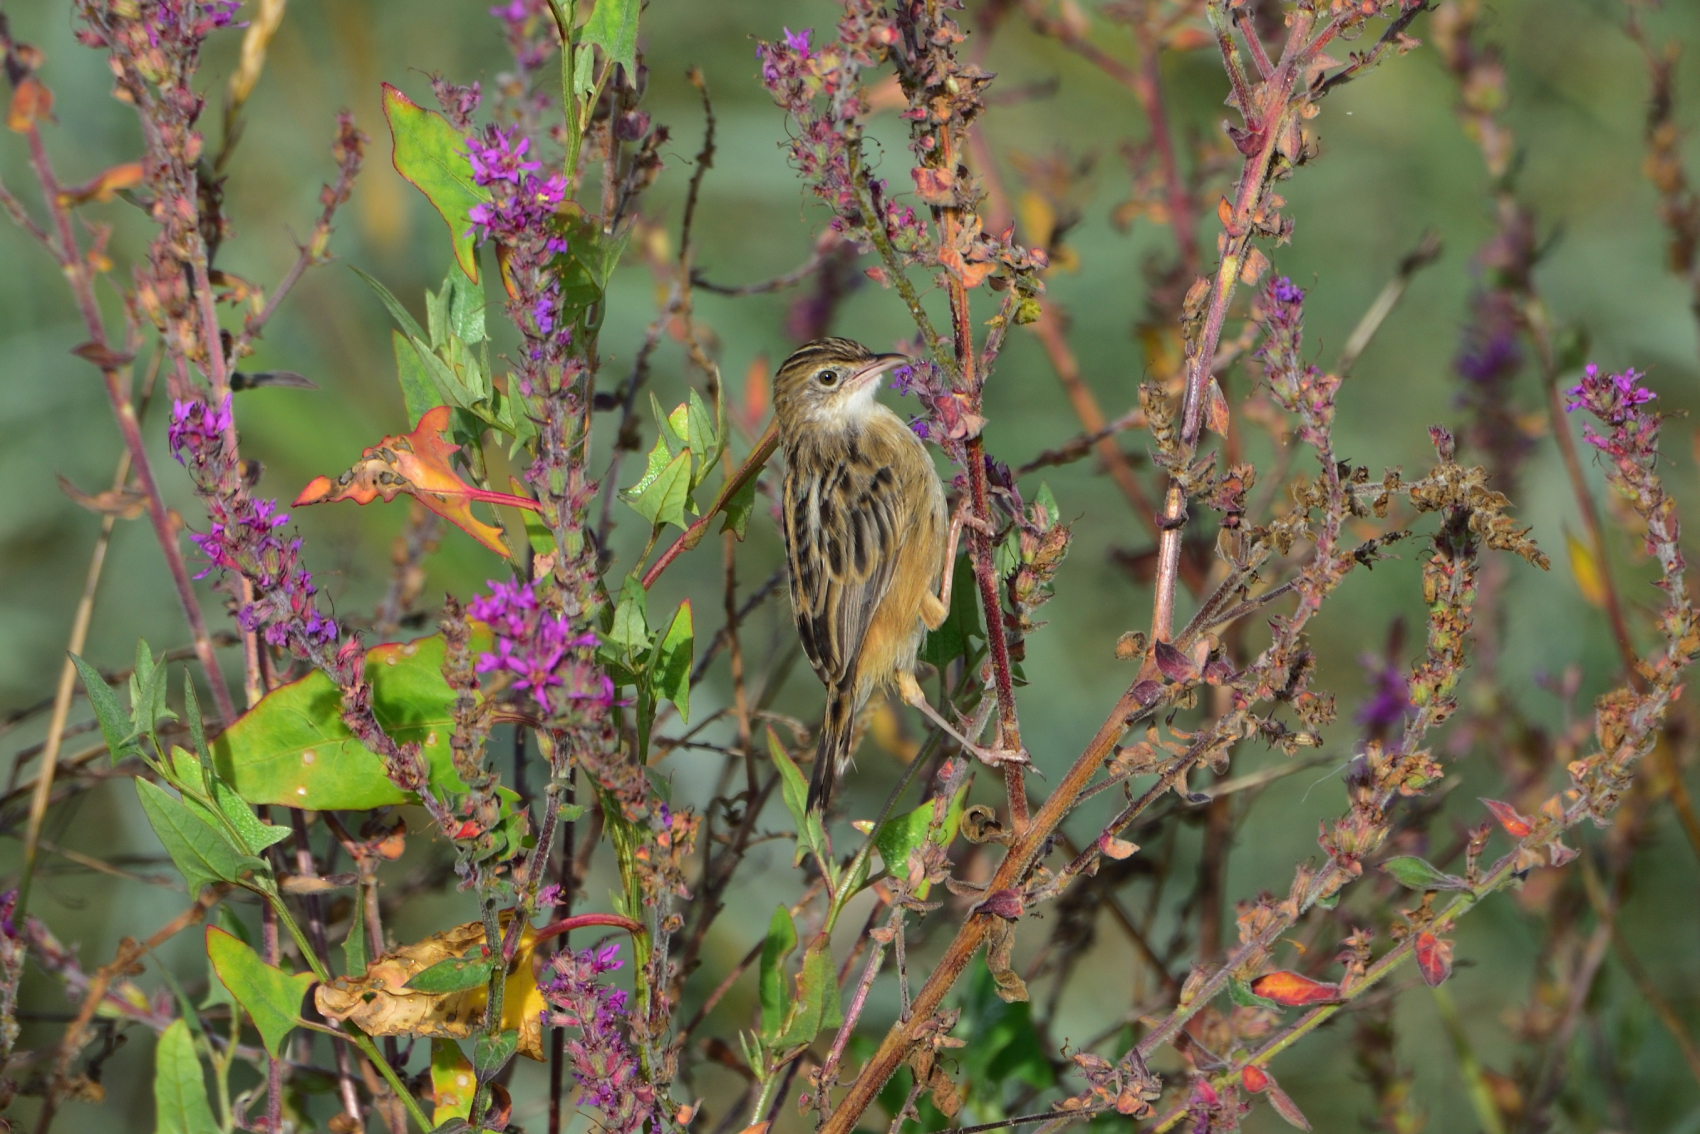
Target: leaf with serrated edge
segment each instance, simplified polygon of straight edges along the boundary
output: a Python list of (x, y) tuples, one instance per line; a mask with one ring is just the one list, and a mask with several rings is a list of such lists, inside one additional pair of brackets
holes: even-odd
[(213, 1115), (207, 1097), (204, 1075), (187, 1022), (180, 1018), (172, 1022), (161, 1035), (157, 1046), (154, 1091), (156, 1115), (156, 1134), (220, 1134), (220, 1128)]
[(254, 1021), (268, 1053), (276, 1057), (286, 1036), (300, 1023), (301, 1006), (308, 990), (316, 980), (312, 973), (289, 974), (263, 961), (255, 950), (233, 935), (210, 925), (206, 930), (207, 953), (220, 980)]
[(629, 505), (653, 525), (658, 526), (671, 523), (683, 529), (688, 526), (686, 518), (686, 507), (689, 502), (691, 458), (688, 451), (681, 451), (668, 464), (655, 479), (640, 492), (626, 494)]

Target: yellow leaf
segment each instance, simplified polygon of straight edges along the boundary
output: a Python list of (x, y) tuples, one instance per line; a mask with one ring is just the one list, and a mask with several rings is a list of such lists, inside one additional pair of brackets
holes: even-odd
[(1597, 608), (1604, 608), (1606, 597), (1603, 576), (1598, 562), (1590, 548), (1567, 530), (1565, 534), (1572, 574), (1585, 601)]
[[(321, 1013), (333, 1021), (349, 1020), (369, 1035), (412, 1035), (453, 1040), (470, 1038), (481, 1024), (489, 993), (485, 985), (450, 993), (428, 993), (407, 988), (408, 981), (439, 961), (462, 956), (485, 941), (483, 923), (471, 921), (374, 959), (361, 978), (338, 977), (317, 987), (314, 1000)], [(535, 1060), (543, 1060), (541, 1013), (545, 1003), (532, 964), (539, 933), (529, 925), (524, 928), (504, 983), (502, 1029), (519, 1031), (518, 1053)], [(512, 918), (509, 910), (499, 915), (503, 925)]]

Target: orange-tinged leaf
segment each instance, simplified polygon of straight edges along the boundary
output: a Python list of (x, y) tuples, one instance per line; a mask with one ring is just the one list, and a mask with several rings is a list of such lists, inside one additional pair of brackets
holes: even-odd
[(1515, 838), (1521, 839), (1529, 835), (1532, 829), (1530, 822), (1511, 806), (1501, 802), (1483, 798), (1483, 802), (1508, 834)]
[(1319, 982), (1290, 971), (1277, 971), (1257, 978), (1250, 984), (1255, 995), (1269, 999), (1284, 1006), (1301, 1006), (1334, 1002), (1339, 999), (1339, 986), (1331, 983)]
[(1242, 1084), (1249, 1093), (1260, 1093), (1268, 1087), (1270, 1079), (1266, 1072), (1256, 1064), (1248, 1064), (1242, 1070), (1241, 1074)]
[(1603, 608), (1606, 603), (1605, 585), (1599, 562), (1589, 547), (1567, 530), (1565, 536), (1572, 575), (1585, 601), (1596, 608)]
[(1433, 932), (1424, 930), (1418, 934), (1414, 946), (1417, 963), (1423, 979), (1431, 987), (1437, 987), (1447, 979), (1452, 969), (1453, 941), (1438, 938)]
[(143, 168), (140, 162), (130, 162), (111, 167), (84, 184), (76, 187), (61, 190), (59, 198), (62, 203), (74, 205), (94, 201), (103, 203), (111, 201), (117, 192), (139, 185), (143, 178)]
[(14, 132), (27, 133), (37, 120), (46, 120), (51, 116), (52, 96), (50, 90), (37, 79), (30, 77), (25, 79), (16, 86), (7, 112), (7, 126)]
[(295, 506), (352, 499), (361, 506), (381, 497), (386, 503), (401, 494), (409, 494), (430, 510), (465, 531), (484, 546), (505, 557), (509, 556), (500, 528), (479, 521), (472, 514), (470, 505), (476, 500), (537, 511), (540, 506), (530, 498), (476, 488), (463, 482), (449, 464), (458, 447), (443, 439), (453, 411), (446, 405), (427, 410), (412, 433), (383, 438), (378, 445), (365, 449), (361, 461), (333, 481), (324, 475), (313, 479), (294, 501)]
[(770, 395), (769, 361), (765, 353), (760, 353), (752, 360), (746, 372), (743, 403), (740, 416), (744, 427), (752, 433), (758, 432), (767, 415)]

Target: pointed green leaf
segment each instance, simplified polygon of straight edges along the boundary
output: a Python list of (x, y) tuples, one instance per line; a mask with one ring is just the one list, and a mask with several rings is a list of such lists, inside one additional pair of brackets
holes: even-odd
[(611, 644), (619, 647), (629, 656), (636, 656), (648, 648), (651, 638), (647, 620), (647, 593), (636, 575), (625, 576), (607, 640)]
[(358, 978), (365, 974), (368, 964), (366, 942), (364, 896), (357, 897), (350, 921), (350, 927), (343, 944), (344, 970), (347, 976)]
[[(898, 877), (906, 876), (910, 854), (926, 844), (933, 817), (933, 806), (929, 801), (904, 815), (890, 818), (875, 831), (873, 840), (887, 871)], [(968, 790), (965, 785), (951, 801), (935, 839), (941, 845), (947, 845), (954, 839)], [(916, 895), (924, 900), (931, 883), (922, 882)]]
[(156, 1134), (220, 1134), (220, 1128), (213, 1115), (208, 1101), (204, 1076), (187, 1023), (181, 1018), (170, 1024), (161, 1035), (157, 1046), (154, 1091), (156, 1114)]
[(516, 1029), (501, 1031), (497, 1036), (480, 1035), (475, 1039), (473, 1065), (481, 1079), (488, 1079), (502, 1070), (513, 1056), (517, 1048), (519, 1033)]
[(380, 299), (408, 338), (423, 341), (427, 341), (427, 335), (397, 298), (378, 280), (357, 267), (350, 265), (351, 269), (369, 286)]
[(397, 171), (426, 195), (448, 226), (456, 261), (469, 280), (478, 281), (477, 251), (469, 213), (474, 206), (492, 199), (488, 190), (474, 183), (464, 139), (442, 116), (416, 105), (392, 85), (383, 84), (383, 103), (393, 136), (393, 164)]
[(808, 947), (796, 981), (797, 989), (792, 1005), (791, 1017), (784, 1032), (774, 1043), (779, 1048), (810, 1044), (822, 1029), (836, 1027), (842, 1023), (836, 970), (827, 943), (818, 939)]
[(87, 696), (112, 759), (115, 763), (131, 753), (136, 747), (129, 720), (116, 694), (96, 669), (76, 654), (70, 654), (71, 659), (82, 679)]
[(625, 493), (628, 504), (654, 526), (672, 523), (681, 528), (688, 527), (685, 511), (689, 498), (691, 459), (688, 451), (682, 451), (665, 466), (654, 481), (637, 493)]
[(1404, 887), (1420, 891), (1447, 891), (1468, 889), (1468, 883), (1462, 878), (1445, 873), (1418, 856), (1398, 856), (1387, 860), (1380, 864), (1380, 869), (1391, 875)]
[(696, 474), (692, 487), (696, 487), (707, 476), (719, 459), (721, 447), (721, 438), (704, 402), (696, 391), (691, 389), (686, 409), (685, 434), (686, 442), (696, 461)]
[(723, 506), (725, 517), (720, 532), (731, 531), (740, 542), (745, 538), (748, 523), (755, 506), (757, 478), (752, 476), (738, 491), (728, 498)]
[(594, 54), (592, 48), (581, 41), (575, 48), (574, 55), (573, 76), (574, 90), (583, 96), (591, 93), (595, 90), (594, 67)]
[(787, 998), (784, 979), (784, 960), (796, 947), (798, 940), (793, 920), (786, 906), (782, 904), (775, 909), (762, 950), (759, 969), (759, 996), (761, 1008), (761, 1037), (770, 1044), (775, 1041), (784, 1025), (787, 1008)]
[(662, 639), (651, 668), (652, 686), (656, 698), (672, 701), (679, 710), (681, 720), (688, 722), (689, 712), (690, 678), (694, 649), (691, 602), (687, 598), (680, 606)]
[(235, 936), (210, 925), (206, 930), (206, 949), (214, 969), (223, 984), (253, 1020), (268, 1053), (275, 1057), (279, 1055), (283, 1041), (300, 1022), (301, 1007), (308, 990), (317, 981), (312, 973), (289, 974), (263, 961), (255, 950)]
[(585, 25), (579, 30), (578, 41), (582, 44), (594, 44), (602, 47), (608, 59), (625, 67), (629, 73), (634, 72), (637, 32), (641, 0), (596, 0), (596, 5)]
[[(208, 984), (207, 991), (199, 1007), (204, 1010), (220, 1004), (236, 1008), (237, 1004), (217, 975), (208, 956)], [(210, 917), (219, 928), (246, 943), (251, 944), (249, 932), (228, 904), (220, 903)]]
[(807, 794), (807, 781), (770, 726), (767, 731), (769, 753), (781, 777), (781, 789), (782, 799), (798, 830), (802, 831), (805, 825)]
[(172, 750), (174, 771), (180, 782), (198, 787), (204, 783), (209, 784), (219, 812), (215, 813), (193, 798), (185, 797), (183, 802), (193, 812), (214, 827), (222, 827), (221, 816), (240, 837), (242, 850), (255, 856), (294, 833), (291, 828), (261, 822), (246, 803), (220, 779), (210, 774), (192, 753), (179, 747)]
[(431, 409), (444, 403), (411, 341), (398, 330), (392, 329), (392, 347), (395, 359), (398, 379), (411, 428), (417, 428), (420, 418)]
[(138, 641), (136, 664), (129, 683), (131, 698), (131, 723), (133, 733), (138, 736), (154, 736), (159, 722), (176, 719), (176, 715), (167, 707), (166, 700), (168, 670), (163, 666), (156, 666), (145, 641)]
[[(409, 796), (387, 779), (382, 760), (359, 742), (343, 722), (341, 694), (329, 678), (318, 671), (273, 691), (213, 743), (216, 771), (242, 799), (252, 804), (295, 806), (313, 810), (360, 810), (409, 802)], [(446, 651), (441, 635), (375, 647), (366, 654), (365, 676), (372, 686), (373, 713), (388, 735), (400, 742), (419, 743), (434, 789), (463, 794), (468, 789), (453, 768), (449, 740), (453, 731), (455, 695), (441, 673)], [(487, 629), (474, 632), (473, 651), (490, 649)]]
[(181, 801), (148, 780), (137, 779), (136, 784), (139, 799), (150, 823), (185, 880), (192, 894), (198, 894), (202, 885), (216, 881), (239, 883), (249, 873), (266, 874), (267, 868), (262, 861), (235, 848), (222, 829), (192, 811)]

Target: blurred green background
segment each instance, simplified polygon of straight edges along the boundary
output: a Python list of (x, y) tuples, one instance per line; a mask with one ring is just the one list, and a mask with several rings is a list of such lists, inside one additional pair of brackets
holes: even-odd
[[(290, 499), (311, 476), (345, 469), (363, 446), (405, 428), (383, 307), (344, 264), (373, 273), (416, 310), (450, 265), (442, 223), (389, 165), (378, 83), (389, 80), (429, 106), (428, 74), (491, 85), (506, 56), (486, 4), (434, 0), (295, 0), (273, 45), (226, 188), (235, 228), (223, 266), (266, 287), (283, 273), (316, 211), (337, 109), (348, 106), (373, 138), (369, 160), (332, 243), (341, 263), (310, 272), (268, 331), (252, 368), (298, 370), (320, 389), (255, 391), (238, 399), (245, 453), (264, 462), (260, 493)], [(1269, 250), (1277, 270), (1309, 289), (1308, 345), (1326, 366), (1400, 259), (1430, 227), (1445, 240), (1442, 260), (1418, 276), (1341, 393), (1337, 452), (1372, 469), (1426, 467), (1429, 423), (1461, 423), (1452, 363), (1474, 281), (1471, 253), (1492, 232), (1486, 173), (1452, 113), (1456, 90), (1427, 46), (1329, 97), (1315, 122), (1322, 154), (1282, 188), (1297, 226), (1291, 246)], [(1585, 330), (1600, 364), (1645, 368), (1667, 413), (1696, 406), (1696, 325), (1683, 284), (1667, 273), (1653, 190), (1640, 174), (1646, 70), (1607, 0), (1500, 0), (1486, 24), (1505, 51), (1522, 191), (1554, 245), (1537, 278), (1557, 318)], [(56, 270), (9, 224), (0, 234), (0, 714), (50, 697), (98, 521), (59, 493), (56, 473), (91, 492), (107, 486), (120, 445), (93, 371), (66, 352), (85, 338)], [(674, 234), (703, 120), (686, 68), (702, 67), (719, 121), (718, 157), (703, 186), (696, 263), (721, 284), (764, 280), (805, 260), (821, 219), (779, 151), (786, 124), (757, 80), (753, 40), (837, 20), (825, 1), (653, 0), (643, 18), (651, 113), (672, 130), (667, 169), (645, 205)], [(1134, 404), (1144, 356), (1131, 331), (1146, 302), (1141, 262), (1170, 238), (1147, 223), (1118, 232), (1108, 214), (1128, 192), (1119, 146), (1145, 133), (1129, 93), (1012, 18), (998, 31), (986, 62), (1003, 90), (1056, 79), (1055, 94), (993, 109), (986, 130), (1007, 186), (1018, 187), (1011, 156), (1096, 156), (1080, 191), (1079, 270), (1052, 275), (1048, 300), (1066, 312), (1084, 376), (1111, 417)], [(1028, 745), (1054, 782), (1128, 680), (1112, 651), (1118, 634), (1149, 623), (1149, 592), (1111, 559), (1112, 549), (1144, 550), (1148, 540), (1112, 484), (1086, 460), (1045, 475), (1076, 535), (1043, 628), (1031, 642), (1021, 709)], [(1580, 526), (1550, 440), (1526, 466), (1517, 512), (1555, 561), (1553, 572), (1510, 566), (1499, 677), (1522, 710), (1557, 732), (1565, 709), (1534, 678), (1580, 667), (1583, 706), (1616, 668), (1605, 620), (1583, 600), (1564, 563), (1564, 533)], [(1574, 1130), (1611, 1129), (1627, 1096), (1632, 1130), (1700, 1131), (1700, 1092), (1671, 1041), (1614, 963), (1608, 963), (1578, 1043), (1561, 1123)], [(1700, 1024), (1700, 870), (1668, 813), (1654, 811), (1621, 918), (1632, 943), (1692, 1031)], [(16, 37), (44, 47), (58, 125), (48, 143), (67, 182), (137, 154), (134, 116), (110, 98), (104, 59), (73, 44), (67, 3), (6, 4)], [(1507, 1071), (1516, 1051), (1507, 1014), (1530, 996), (1540, 928), (1514, 897), (1497, 897), (1460, 930), (1454, 994), (1479, 1057)], [(1380, 649), (1394, 616), (1421, 625), (1417, 544), (1390, 562), (1353, 576), (1315, 627), (1322, 682), (1351, 707), (1365, 688), (1360, 656)], [(103, 667), (126, 665), (140, 636), (161, 650), (187, 641), (150, 529), (124, 522), (115, 537), (86, 654)], [(183, 895), (76, 870), (53, 858), (33, 906), (92, 967), (109, 957), (119, 935), (149, 933), (183, 905)], [(1240, 827), (1227, 890), (1231, 900), (1287, 886), (1293, 863), (1315, 854), (1316, 821), (1343, 808), (1339, 779), (1326, 768), (1280, 781)], [(383, 589), (403, 508), (338, 506), (297, 512), (309, 565), (339, 611), (367, 612)], [(988, 392), (988, 450), (1014, 466), (1080, 432), (1037, 341), (1014, 333)], [(1349, 1061), (1349, 1027), (1316, 1034), (1272, 1068), (1320, 1131), (1356, 1129), (1370, 1102)], [(1400, 1001), (1400, 1051), (1434, 1131), (1476, 1129), (1451, 1045), (1421, 984)], [(752, 359), (786, 354), (785, 312), (797, 293), (734, 299), (698, 293), (696, 309), (735, 396)], [(49, 839), (105, 857), (159, 855), (126, 784), (100, 787), (53, 816)], [(1061, 1007), (1052, 1037), (1083, 1042), (1126, 1009), (1135, 962), (1105, 933)], [(710, 944), (705, 989), (756, 940), (778, 886), (795, 887), (785, 854), (764, 846)], [(101, 1112), (73, 1103), (60, 1129), (149, 1129), (148, 1047), (139, 1039), (109, 1066)], [(636, 263), (619, 271), (603, 338), (605, 389), (624, 375), (658, 300), (656, 278)], [(1177, 120), (1206, 135), (1227, 115), (1220, 63), (1205, 52), (1170, 59), (1165, 77)], [(431, 562), (426, 597), (471, 594), (500, 564), (452, 530)], [(908, 323), (894, 295), (865, 285), (844, 304), (833, 330), (882, 346), (903, 336)], [(719, 553), (707, 548), (668, 574), (655, 607), (693, 595), (702, 621), (718, 607)], [(405, 941), (470, 915), (464, 894), (415, 900), (391, 927)], [(1461, 751), (1453, 811), (1473, 823), (1473, 798), (1499, 790), (1497, 767), (1480, 752)], [(783, 602), (766, 605), (748, 626), (746, 646), (758, 667), (793, 644)], [(872, 815), (897, 764), (867, 744), (849, 811)], [(738, 557), (751, 586), (783, 562), (775, 527), (759, 517)], [(1664, 470), (1693, 502), (1692, 425), (1679, 416), (1666, 426)], [(164, 490), (192, 527), (202, 522), (181, 471), (165, 457), (160, 412), (149, 425)], [(1700, 42), (1700, 5), (1678, 4), (1648, 20), (1655, 41)], [(90, 213), (116, 225), (114, 260), (127, 265), (147, 238), (134, 210), (115, 204)], [(890, 111), (875, 126), (884, 176), (907, 183), (904, 130)], [(685, 391), (683, 350), (666, 340), (656, 355), (654, 389), (671, 406)], [(699, 796), (715, 771), (707, 753), (670, 758), (679, 793)], [(0, 137), (0, 178), (32, 202), (21, 139)], [(215, 35), (203, 70), (208, 90), (223, 90), (240, 36)], [(777, 706), (804, 719), (819, 710), (816, 683), (799, 669)], [(165, 955), (188, 982), (204, 978), (197, 934), (184, 934)], [(48, 1015), (68, 1010), (58, 987), (34, 972), (24, 1007)], [(1619, 1084), (1589, 1069), (1590, 1044), (1631, 1053)], [(746, 1024), (754, 989), (746, 980), (726, 1002), (719, 1035)], [(538, 1130), (535, 1070), (519, 1076), (516, 1119)], [(1683, 121), (1700, 124), (1700, 73), (1680, 77)], [(43, 719), (0, 735), (4, 756), (40, 740)], [(1346, 760), (1358, 733), (1344, 711), (1325, 752)], [(643, 534), (628, 511), (615, 537), (626, 570)], [(735, 1086), (730, 1074), (710, 1070), (694, 1088), (714, 1100)], [(21, 812), (11, 812), (0, 867), (15, 868)], [(1098, 23), (1096, 40), (1126, 59), (1133, 54), (1121, 31)], [(1647, 575), (1621, 537), (1613, 552), (1626, 580)], [(1524, 372), (1515, 397), (1527, 412), (1541, 408), (1534, 375)], [(723, 665), (697, 702), (699, 714), (725, 698)], [(1197, 827), (1179, 832), (1180, 876), (1189, 878)], [(27, 1024), (22, 1046), (49, 1043), (62, 1024)], [(1283, 757), (1248, 747), (1235, 768), (1254, 771)], [(1658, 596), (1631, 580), (1627, 600), (1642, 614)], [(1102, 809), (1089, 807), (1069, 826), (1087, 838)], [(1280, 1128), (1262, 1108), (1247, 1129)]]

